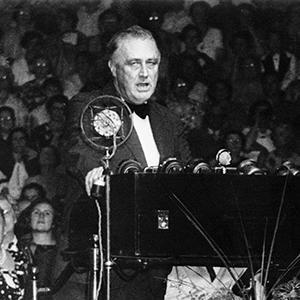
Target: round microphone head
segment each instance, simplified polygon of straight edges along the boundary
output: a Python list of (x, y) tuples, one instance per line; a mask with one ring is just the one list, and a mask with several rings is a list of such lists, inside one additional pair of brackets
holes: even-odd
[(119, 131), (121, 127), (122, 123), (120, 116), (113, 110), (108, 109), (104, 109), (96, 114), (92, 120), (95, 131), (100, 135), (106, 137), (110, 137), (117, 134)]
[(94, 98), (86, 105), (81, 114), (80, 120), (80, 124), (83, 138), (89, 145), (97, 150), (109, 150), (122, 144), (126, 141), (132, 132), (133, 124), (131, 116), (131, 111), (127, 104), (119, 98), (109, 95), (105, 95)]
[(216, 161), (220, 164), (218, 165), (225, 166), (230, 165), (231, 161), (231, 156), (230, 152), (226, 149), (222, 149), (218, 151), (216, 155)]

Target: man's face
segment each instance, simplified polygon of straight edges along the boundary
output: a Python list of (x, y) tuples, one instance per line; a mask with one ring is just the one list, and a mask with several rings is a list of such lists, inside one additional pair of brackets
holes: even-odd
[(155, 90), (158, 78), (158, 71), (160, 59), (160, 54), (155, 41), (148, 39), (134, 38), (130, 37), (121, 41), (118, 48), (113, 55), (112, 59), (109, 61), (109, 65), (119, 91), (122, 97), (127, 101), (136, 104), (141, 104), (147, 101), (151, 97)]

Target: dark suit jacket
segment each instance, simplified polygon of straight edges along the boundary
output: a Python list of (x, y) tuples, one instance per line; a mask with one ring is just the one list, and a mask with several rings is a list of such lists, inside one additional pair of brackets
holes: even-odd
[[(190, 151), (187, 143), (183, 135), (183, 129), (180, 122), (167, 108), (149, 100), (150, 108), (149, 116), (154, 138), (160, 154), (161, 161), (170, 157), (175, 157), (186, 163), (190, 158)], [(119, 300), (130, 299), (159, 300), (164, 299), (166, 284), (165, 278), (170, 271), (170, 267), (163, 267), (155, 269), (151, 269), (140, 272), (131, 281), (124, 281), (114, 272), (112, 272), (112, 299)], [(81, 135), (69, 150), (71, 156), (78, 153), (77, 167), (81, 172), (83, 176), (92, 169), (99, 166), (104, 154), (103, 152), (92, 148)], [(123, 144), (118, 147), (116, 152), (110, 163), (110, 170), (115, 172), (119, 164), (125, 160), (137, 160), (144, 168), (146, 165), (146, 160), (138, 137), (136, 132), (133, 127), (131, 135)], [(90, 93), (80, 94), (71, 99), (67, 121), (69, 130), (76, 131), (80, 125), (80, 115), (88, 103), (100, 95), (109, 95), (118, 96), (114, 88), (110, 85), (102, 91), (97, 91)], [(82, 216), (82, 210), (78, 213)], [(76, 221), (78, 224), (78, 217)]]
[[(149, 99), (150, 109), (149, 117), (155, 141), (159, 150), (161, 162), (170, 157), (174, 157), (186, 163), (190, 158), (190, 152), (188, 144), (183, 135), (183, 129), (179, 119), (174, 115), (165, 107)], [(111, 171), (115, 172), (120, 163), (125, 160), (135, 160), (140, 163), (142, 167), (146, 167), (146, 160), (137, 134), (134, 127), (131, 134), (126, 142), (119, 146), (114, 156), (110, 162)], [(68, 128), (72, 130), (72, 128), (78, 128), (80, 119), (80, 115), (85, 106), (93, 99), (100, 95), (109, 95), (118, 96), (111, 84), (102, 91), (97, 91), (90, 93), (80, 94), (71, 99), (68, 120)], [(81, 140), (70, 149), (71, 153), (77, 152), (80, 153), (77, 165), (84, 177), (88, 171), (100, 165), (100, 161), (104, 154), (102, 151), (94, 149), (83, 140), (85, 139), (81, 137)]]
[(279, 80), (282, 81), (286, 73), (289, 69), (291, 59), (289, 58), (285, 52), (281, 52), (280, 54), (279, 67), (278, 71), (275, 70), (275, 66), (273, 60), (273, 55), (270, 54), (265, 57), (265, 58), (262, 62), (266, 73), (277, 73), (279, 77)]

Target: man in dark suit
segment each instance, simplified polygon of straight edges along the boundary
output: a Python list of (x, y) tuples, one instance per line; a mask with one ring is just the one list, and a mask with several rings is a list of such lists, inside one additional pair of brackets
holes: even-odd
[(280, 86), (281, 90), (285, 90), (291, 81), (292, 82), (296, 77), (296, 59), (294, 55), (284, 49), (283, 37), (281, 36), (280, 32), (274, 30), (269, 32), (267, 40), (269, 51), (262, 59), (262, 63), (264, 72), (268, 74), (269, 73), (276, 73), (280, 82)]
[[(190, 158), (190, 151), (183, 134), (183, 129), (179, 120), (164, 107), (151, 100), (156, 87), (161, 56), (155, 40), (150, 32), (138, 26), (133, 26), (116, 34), (108, 44), (108, 50), (109, 58), (108, 65), (113, 77), (113, 83), (100, 92), (93, 92), (89, 94), (81, 94), (72, 99), (70, 105), (69, 125), (73, 126), (77, 124), (82, 110), (88, 102), (100, 95), (109, 95), (118, 96), (121, 100), (126, 102), (133, 112), (132, 116), (133, 124), (133, 130), (127, 141), (117, 148), (116, 152), (110, 162), (111, 171), (115, 172), (118, 166), (122, 161), (132, 159), (138, 161), (142, 167), (151, 166), (157, 166), (167, 158), (174, 157), (186, 163)], [(112, 299), (131, 299), (158, 300), (164, 298), (165, 286), (165, 279), (169, 270), (165, 269), (149, 270), (138, 274), (135, 278), (127, 282), (113, 276), (112, 282), (113, 290)], [(104, 154), (94, 150), (79, 139), (70, 152), (79, 154), (77, 166), (85, 177), (86, 190), (89, 195), (94, 182), (103, 176), (103, 167), (99, 166), (100, 160)]]

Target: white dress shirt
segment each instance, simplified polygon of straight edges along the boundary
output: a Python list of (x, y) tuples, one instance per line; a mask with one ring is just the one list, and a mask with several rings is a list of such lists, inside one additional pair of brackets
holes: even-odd
[(160, 157), (158, 149), (154, 139), (153, 133), (151, 127), (150, 121), (148, 116), (144, 119), (141, 118), (134, 113), (132, 114), (133, 118), (133, 123), (141, 144), (146, 159), (147, 165), (148, 166), (157, 166), (159, 165)]

